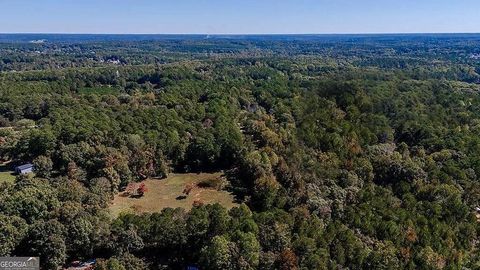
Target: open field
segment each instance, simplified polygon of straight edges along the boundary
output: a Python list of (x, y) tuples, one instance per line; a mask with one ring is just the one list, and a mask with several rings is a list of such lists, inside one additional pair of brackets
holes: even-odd
[[(201, 188), (196, 185), (202, 181), (220, 177), (222, 173), (202, 173), (200, 174), (191, 173), (187, 174), (171, 174), (168, 178), (160, 180), (158, 179), (149, 179), (144, 182), (148, 190), (142, 198), (134, 198), (125, 196), (123, 192), (116, 195), (110, 207), (110, 210), (113, 216), (117, 216), (123, 212), (133, 212), (137, 213), (152, 212), (158, 212), (165, 208), (175, 208), (179, 207), (187, 209), (191, 209), (194, 201), (199, 200), (206, 204), (219, 203), (227, 208), (231, 208), (237, 205), (234, 201), (234, 196), (226, 190), (218, 190), (210, 188)], [(195, 186), (188, 196), (184, 197), (182, 192), (187, 184), (192, 184)]]
[(14, 183), (16, 176), (14, 175), (14, 171), (10, 170), (8, 166), (8, 164), (0, 164), (0, 183), (4, 183), (5, 182), (10, 183)]

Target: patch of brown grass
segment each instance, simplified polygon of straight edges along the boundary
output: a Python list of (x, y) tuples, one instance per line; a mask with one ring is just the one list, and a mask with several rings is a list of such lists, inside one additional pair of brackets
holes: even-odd
[[(123, 212), (135, 213), (158, 212), (165, 208), (175, 208), (179, 207), (188, 210), (192, 208), (193, 204), (200, 204), (198, 203), (209, 204), (219, 203), (225, 207), (230, 209), (237, 205), (234, 201), (234, 196), (230, 193), (220, 188), (218, 190), (213, 186), (218, 187), (217, 183), (225, 181), (220, 173), (202, 173), (198, 174), (192, 173), (187, 174), (171, 174), (166, 178), (161, 180), (153, 179), (148, 179), (143, 182), (146, 186), (148, 190), (142, 198), (131, 198), (127, 196), (122, 196), (123, 192), (116, 195), (110, 206), (110, 211), (113, 216), (117, 216)], [(191, 184), (193, 187), (188, 196), (183, 195), (184, 187)], [(204, 188), (206, 182), (209, 188)]]

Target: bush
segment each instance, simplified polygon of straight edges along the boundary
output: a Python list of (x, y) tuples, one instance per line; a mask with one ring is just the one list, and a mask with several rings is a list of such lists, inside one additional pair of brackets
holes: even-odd
[(210, 188), (218, 190), (222, 189), (224, 186), (224, 179), (220, 177), (214, 177), (216, 178), (211, 178), (200, 181), (197, 185), (200, 188)]

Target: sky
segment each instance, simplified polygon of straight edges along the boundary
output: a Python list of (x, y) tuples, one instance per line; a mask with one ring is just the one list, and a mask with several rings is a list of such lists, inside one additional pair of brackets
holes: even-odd
[(475, 0), (0, 0), (0, 33), (99, 33), (122, 34), (131, 33), (154, 34), (305, 34), (382, 33), (480, 33), (480, 0)]

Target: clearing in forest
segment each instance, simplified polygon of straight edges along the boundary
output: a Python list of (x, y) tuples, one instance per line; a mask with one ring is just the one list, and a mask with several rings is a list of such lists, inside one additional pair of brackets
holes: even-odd
[(7, 163), (0, 163), (0, 183), (5, 183), (3, 182), (10, 183), (14, 183), (16, 177), (15, 172), (9, 169), (9, 164)]
[[(150, 179), (143, 181), (147, 190), (142, 197), (128, 196), (125, 191), (117, 194), (110, 206), (110, 211), (112, 215), (116, 217), (121, 213), (144, 213), (159, 212), (165, 208), (175, 208), (180, 207), (187, 210), (191, 209), (194, 203), (212, 204), (218, 203), (229, 209), (236, 206), (233, 194), (225, 190), (219, 189), (214, 187), (219, 180), (223, 180), (222, 173), (190, 173), (186, 174), (170, 174), (166, 179)], [(188, 195), (185, 194), (186, 189), (190, 189)]]

